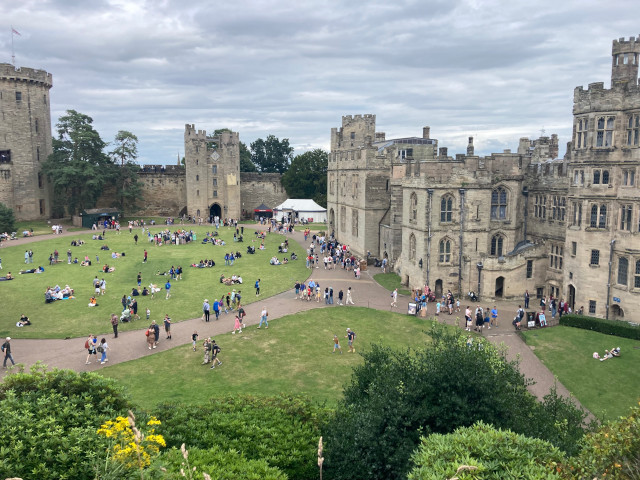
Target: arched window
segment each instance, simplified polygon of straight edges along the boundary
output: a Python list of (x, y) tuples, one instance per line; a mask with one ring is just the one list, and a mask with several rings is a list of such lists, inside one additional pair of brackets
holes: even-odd
[(594, 204), (593, 204), (591, 208), (590, 223), (590, 227), (595, 228), (597, 228), (598, 210), (598, 206)]
[(497, 234), (492, 237), (491, 241), (491, 245), (490, 254), (492, 256), (503, 257), (504, 238), (501, 234)]
[(500, 187), (493, 190), (491, 198), (491, 219), (506, 219), (507, 197), (507, 192), (504, 187)]
[(415, 260), (416, 254), (416, 238), (414, 234), (410, 234), (409, 245), (409, 259), (411, 260)]
[(617, 283), (620, 285), (627, 285), (628, 277), (628, 258), (624, 257), (620, 257), (618, 263), (618, 274)]
[(605, 185), (609, 184), (609, 171), (607, 170), (603, 170), (602, 173), (602, 184)]
[(634, 288), (640, 288), (640, 260), (636, 260), (635, 265), (634, 285)]
[(451, 240), (445, 238), (440, 241), (439, 248), (439, 261), (442, 263), (450, 263), (451, 259)]
[(416, 193), (411, 193), (410, 200), (410, 221), (414, 223), (417, 221), (417, 197)]
[(440, 222), (452, 222), (452, 217), (453, 197), (449, 195), (444, 195), (441, 200), (441, 217)]
[(199, 175), (196, 175), (196, 181), (199, 181)]
[(603, 205), (600, 206), (600, 210), (599, 223), (598, 228), (606, 228), (607, 210), (607, 206), (603, 204)]
[(198, 209), (196, 213), (196, 216), (199, 217), (200, 217), (200, 210)]

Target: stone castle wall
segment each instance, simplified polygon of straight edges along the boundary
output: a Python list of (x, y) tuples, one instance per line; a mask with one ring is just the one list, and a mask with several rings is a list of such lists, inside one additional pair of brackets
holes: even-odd
[(285, 201), (288, 197), (286, 192), (281, 183), (281, 174), (275, 173), (263, 173), (241, 172), (240, 177), (242, 210), (246, 212), (249, 216), (253, 216), (253, 210), (263, 203), (272, 209)]

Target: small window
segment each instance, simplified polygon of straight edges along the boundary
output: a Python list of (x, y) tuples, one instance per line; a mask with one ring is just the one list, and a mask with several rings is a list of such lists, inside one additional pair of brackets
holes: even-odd
[(416, 193), (411, 193), (410, 200), (410, 220), (413, 224), (417, 222), (417, 197)]
[(541, 298), (544, 296), (544, 287), (537, 287), (536, 290), (536, 298), (540, 299)]
[(574, 256), (575, 257), (577, 253), (577, 242), (572, 242), (572, 256)]
[(492, 256), (503, 257), (504, 236), (498, 234), (493, 236), (491, 240), (491, 244), (490, 255)]
[(355, 132), (351, 132), (350, 135), (350, 139), (353, 140), (355, 139)]
[(44, 179), (42, 173), (39, 172), (38, 175), (38, 185), (40, 189), (44, 188)]
[(603, 205), (600, 206), (600, 215), (598, 228), (606, 228), (607, 212), (607, 206), (603, 204)]
[(607, 170), (603, 170), (602, 173), (602, 184), (604, 185), (608, 185), (609, 183), (609, 171)]
[(588, 310), (589, 314), (595, 314), (596, 312), (596, 301), (594, 300), (589, 300), (589, 305)]
[(640, 288), (640, 260), (636, 260), (635, 265), (634, 284), (634, 288)]
[(443, 239), (440, 243), (439, 248), (439, 259), (441, 263), (449, 263), (451, 259), (451, 241), (447, 239)]
[(44, 199), (40, 199), (39, 201), (39, 205), (40, 215), (45, 215), (45, 201)]
[(213, 180), (213, 186), (216, 187), (218, 186), (218, 180), (219, 179), (215, 178)]
[(632, 213), (633, 209), (632, 205), (623, 205), (621, 208), (621, 222), (620, 226), (621, 230), (631, 231)]
[(217, 190), (214, 190), (213, 192), (213, 196), (216, 197), (218, 196), (218, 194)]
[(411, 260), (415, 260), (416, 256), (416, 238), (414, 234), (410, 234), (409, 245), (409, 259)]
[(17, 102), (21, 102), (22, 100), (22, 93), (18, 91), (15, 93), (16, 101)]
[(196, 195), (199, 196), (199, 190), (196, 190)]
[(213, 165), (212, 168), (212, 173), (213, 175), (217, 175), (217, 165)]
[(527, 279), (531, 279), (532, 278), (533, 270), (533, 260), (527, 260), (526, 273), (526, 277)]
[(444, 195), (441, 200), (441, 215), (440, 222), (452, 222), (452, 215), (453, 197), (449, 195)]
[(635, 170), (623, 170), (623, 186), (634, 186), (635, 182)]
[(600, 184), (600, 179), (601, 171), (599, 170), (594, 170), (593, 175), (593, 184), (595, 185)]
[(196, 181), (199, 181), (199, 175), (196, 175)]
[(592, 249), (594, 250), (591, 250), (590, 263), (590, 265), (597, 266), (595, 265), (599, 265), (600, 253), (600, 251), (596, 249)]
[(11, 161), (11, 151), (9, 150), (0, 150), (0, 164), (5, 163), (10, 163)]
[(38, 133), (39, 131), (39, 122), (37, 118), (35, 120), (35, 132)]
[(618, 269), (617, 284), (627, 286), (628, 274), (628, 259), (625, 257), (620, 257), (618, 261)]

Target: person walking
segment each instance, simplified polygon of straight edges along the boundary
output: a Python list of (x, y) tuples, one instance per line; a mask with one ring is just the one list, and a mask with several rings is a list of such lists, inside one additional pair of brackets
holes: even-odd
[(27, 264), (29, 263), (29, 251), (27, 250), (25, 250), (24, 259), (25, 259), (24, 263)]
[(221, 349), (213, 339), (211, 342), (211, 344), (212, 364), (211, 369), (214, 369), (216, 365), (216, 361), (219, 367), (222, 363), (218, 357), (219, 353), (220, 353)]
[(242, 333), (242, 324), (238, 314), (236, 314), (234, 321), (234, 328), (232, 332), (232, 334), (236, 334), (236, 330), (238, 333)]
[(113, 329), (114, 334), (114, 338), (118, 338), (118, 328), (119, 320), (117, 315), (113, 313), (112, 312), (110, 321)]
[(353, 345), (355, 338), (356, 334), (349, 328), (347, 328), (347, 335), (344, 337), (348, 339), (349, 353), (355, 353), (355, 349)]
[(6, 337), (6, 339), (1, 348), (2, 352), (4, 353), (4, 357), (3, 368), (6, 368), (7, 360), (10, 360), (12, 363), (12, 365), (15, 365), (15, 362), (12, 356), (11, 350), (11, 346), (10, 341), (11, 341), (11, 337)]
[(165, 299), (169, 299), (171, 296), (171, 284), (169, 279), (168, 279), (165, 285), (166, 295)]
[(110, 349), (106, 340), (106, 338), (102, 338), (97, 348), (97, 352), (101, 354), (101, 358), (100, 362), (102, 366), (103, 365), (107, 362), (108, 362), (107, 354), (107, 350)]
[(148, 258), (148, 253), (146, 249), (144, 250), (143, 259), (143, 263), (146, 263)]
[(256, 279), (255, 286), (256, 292), (256, 296), (259, 296), (260, 294), (260, 279), (258, 279), (257, 281)]
[(139, 288), (141, 285), (142, 278), (141, 273), (142, 272), (138, 272), (137, 279), (137, 284)]
[(67, 252), (68, 265), (69, 264), (71, 264), (72, 258), (72, 253), (70, 249)]
[(104, 295), (106, 291), (106, 282), (104, 278), (100, 281), (100, 295)]
[(334, 334), (333, 340), (334, 346), (332, 353), (335, 353), (336, 349), (339, 350), (340, 354), (342, 354), (342, 350), (340, 345), (338, 336)]
[(154, 339), (154, 343), (153, 348), (156, 348), (159, 342), (160, 328), (158, 324), (157, 324), (155, 320), (152, 321), (152, 326)]
[(88, 338), (85, 342), (85, 349), (87, 349), (88, 353), (87, 358), (85, 364), (90, 364), (91, 355), (96, 355), (96, 341), (97, 341), (96, 337), (91, 334), (90, 334)]
[(171, 330), (171, 320), (168, 314), (165, 314), (164, 321), (164, 326), (165, 332), (167, 336), (166, 339), (172, 339)]
[(351, 287), (349, 287), (346, 294), (346, 300), (345, 305), (347, 305), (352, 304), (350, 305), (355, 305), (351, 294)]
[(338, 305), (343, 305), (343, 301), (344, 293), (342, 289), (341, 288), (338, 294)]
[(491, 326), (498, 327), (498, 314), (497, 307), (494, 305), (493, 309), (491, 309)]
[(210, 361), (211, 354), (212, 348), (211, 338), (210, 337), (206, 339), (205, 339), (203, 344), (204, 356), (203, 360), (202, 365), (208, 364)]
[(208, 302), (208, 299), (205, 299), (203, 305), (203, 318), (205, 322), (209, 322), (210, 320), (210, 306)]
[(218, 299), (216, 299), (213, 304), (213, 308), (215, 315), (217, 321), (219, 319), (220, 311), (220, 303)]
[(145, 333), (147, 340), (148, 349), (156, 348), (154, 344), (155, 342), (154, 340), (155, 336), (154, 331), (153, 324), (151, 324)]
[(398, 289), (396, 288), (391, 294), (391, 307), (397, 307), (397, 303)]
[(191, 337), (192, 339), (192, 346), (194, 353), (196, 350), (196, 346), (198, 338), (199, 334), (198, 336), (197, 330), (194, 330)]
[(263, 306), (263, 308), (261, 312), (261, 318), (259, 324), (260, 325), (256, 328), (260, 329), (263, 323), (263, 321), (266, 325), (265, 329), (266, 328), (268, 328), (268, 312), (266, 306)]

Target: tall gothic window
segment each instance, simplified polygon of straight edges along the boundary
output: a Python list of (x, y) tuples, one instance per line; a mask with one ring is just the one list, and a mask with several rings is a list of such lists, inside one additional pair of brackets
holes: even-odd
[(599, 223), (598, 228), (606, 228), (607, 210), (607, 206), (603, 204), (603, 205), (600, 206), (600, 210)]
[(618, 261), (618, 272), (617, 283), (620, 285), (627, 285), (628, 275), (628, 259), (625, 257), (620, 257)]
[(444, 195), (441, 200), (441, 211), (440, 222), (452, 222), (452, 217), (453, 197), (449, 195)]
[(409, 259), (411, 260), (415, 260), (416, 256), (416, 238), (414, 234), (411, 234), (409, 240)]
[(596, 147), (608, 147), (612, 146), (613, 142), (613, 131), (614, 127), (615, 117), (604, 117), (604, 116), (597, 119)]
[(492, 256), (503, 257), (504, 238), (501, 234), (497, 234), (492, 237), (491, 242), (490, 255)]
[(628, 117), (627, 130), (627, 146), (638, 146), (640, 142), (640, 115), (632, 115)]
[(411, 193), (410, 200), (410, 221), (414, 223), (417, 222), (417, 197), (416, 193)]
[(445, 238), (440, 241), (439, 248), (439, 261), (442, 263), (450, 263), (451, 259), (451, 240)]
[(500, 187), (493, 190), (491, 200), (491, 219), (506, 219), (507, 197), (507, 192), (504, 187)]

